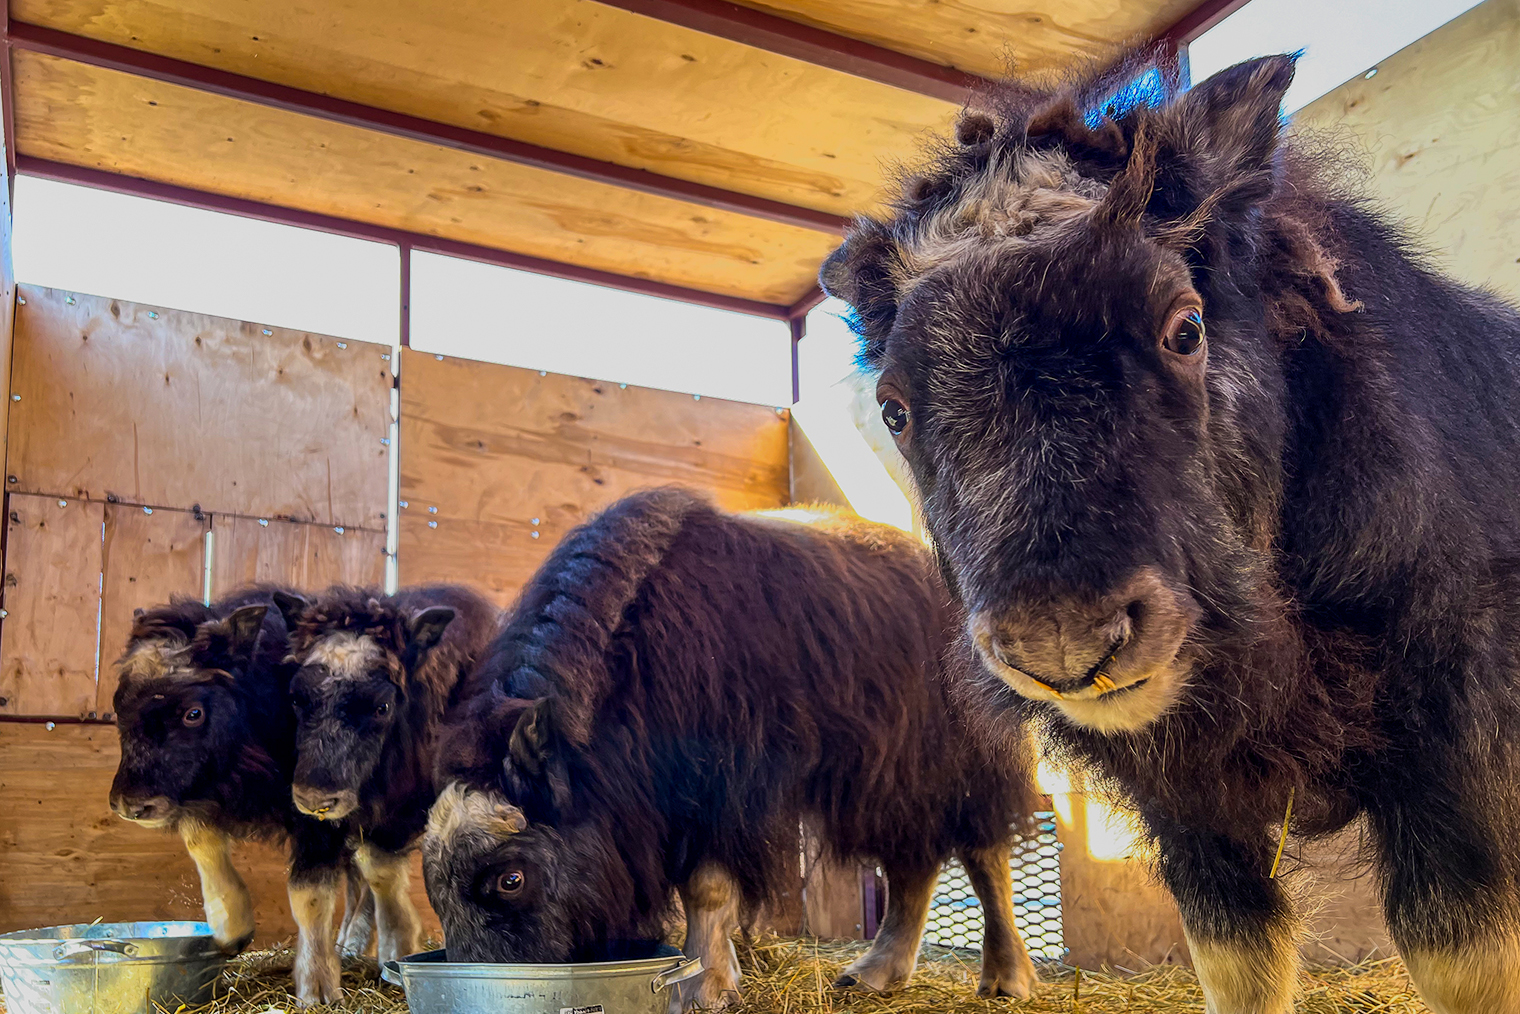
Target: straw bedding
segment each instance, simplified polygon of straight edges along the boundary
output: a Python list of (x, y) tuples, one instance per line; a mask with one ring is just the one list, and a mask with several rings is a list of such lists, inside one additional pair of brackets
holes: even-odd
[[(1083, 972), (1051, 964), (1041, 969), (1041, 990), (1029, 1001), (985, 1000), (976, 998), (977, 954), (927, 946), (911, 986), (892, 995), (835, 992), (828, 986), (841, 967), (864, 950), (865, 943), (762, 936), (738, 948), (745, 973), (745, 998), (734, 1014), (989, 1014), (1090, 1014), (1203, 1012), (1201, 991), (1190, 971), (1173, 966), (1158, 966), (1132, 976)], [(1399, 960), (1389, 959), (1348, 968), (1305, 971), (1298, 1014), (1429, 1014), (1417, 997)], [(249, 953), (231, 963), (222, 996), (207, 1006), (178, 1014), (295, 1014), (299, 1009), (288, 989), (291, 952), (287, 947)], [(406, 1007), (401, 991), (378, 981), (374, 960), (350, 963), (344, 971), (345, 1001), (324, 1010), (384, 1014), (404, 1014)]]

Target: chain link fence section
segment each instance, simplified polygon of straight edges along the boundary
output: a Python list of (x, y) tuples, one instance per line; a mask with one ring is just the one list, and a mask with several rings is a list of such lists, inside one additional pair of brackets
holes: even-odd
[[(1062, 925), (1059, 862), (1060, 845), (1057, 839), (1053, 812), (1041, 812), (1036, 814), (1036, 834), (1016, 845), (1011, 860), (1015, 922), (1033, 959), (1062, 960), (1066, 954)], [(952, 860), (942, 869), (931, 905), (923, 941), (941, 946), (981, 950), (985, 921), (981, 905), (959, 860)]]

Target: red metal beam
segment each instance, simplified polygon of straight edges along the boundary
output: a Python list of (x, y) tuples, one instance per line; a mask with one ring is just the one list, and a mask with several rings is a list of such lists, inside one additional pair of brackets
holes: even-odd
[(27, 23), (9, 21), (9, 44), (18, 48), (321, 119), (663, 197), (807, 229), (842, 235), (848, 221), (840, 216), (569, 153), (265, 81)]
[(973, 90), (993, 83), (986, 78), (723, 0), (596, 0), (602, 4), (801, 61), (958, 104), (964, 103)]
[(207, 210), (402, 247), (408, 245), (415, 251), (436, 253), (544, 275), (778, 320), (787, 320), (792, 307), (712, 293), (696, 289), (536, 257), (495, 248), (254, 201), (205, 192), (111, 172), (50, 161), (19, 154), (18, 171), (28, 175)]
[(803, 319), (813, 309), (828, 297), (816, 283), (807, 293), (792, 304), (788, 310), (788, 319)]
[(1250, 0), (1203, 0), (1195, 8), (1172, 25), (1160, 36), (1160, 40), (1168, 40), (1183, 47), (1247, 4)]

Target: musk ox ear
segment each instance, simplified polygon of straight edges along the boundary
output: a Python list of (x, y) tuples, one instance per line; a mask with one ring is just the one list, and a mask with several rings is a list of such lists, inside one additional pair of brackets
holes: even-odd
[(271, 593), (272, 599), (283, 617), (287, 630), (293, 631), (302, 614), (309, 608), (310, 604), (308, 600), (298, 594), (281, 590), (277, 590)]
[(420, 611), (411, 618), (408, 624), (408, 639), (414, 651), (420, 653), (431, 649), (440, 642), (446, 629), (456, 616), (456, 610), (447, 606), (433, 606)]
[(537, 776), (543, 773), (552, 754), (552, 698), (545, 698), (536, 702), (521, 714), (509, 740), (509, 762), (513, 762), (527, 774)]
[(252, 656), (268, 607), (262, 604), (241, 607), (228, 616), (225, 622), (227, 631), (229, 651), (235, 656), (245, 658)]
[(861, 219), (843, 244), (828, 257), (820, 269), (819, 283), (824, 292), (849, 304), (856, 315), (855, 328), (864, 340), (864, 354), (868, 362), (880, 358), (897, 313), (897, 294), (894, 273), (900, 266), (896, 246), (885, 226), (871, 220)]
[(1244, 211), (1269, 196), (1275, 183), (1273, 169), (1282, 131), (1281, 105), (1293, 78), (1297, 57), (1279, 54), (1243, 62), (1211, 76), (1183, 95), (1169, 111), (1169, 130), (1158, 140), (1155, 195), (1150, 209), (1162, 217), (1175, 218)]

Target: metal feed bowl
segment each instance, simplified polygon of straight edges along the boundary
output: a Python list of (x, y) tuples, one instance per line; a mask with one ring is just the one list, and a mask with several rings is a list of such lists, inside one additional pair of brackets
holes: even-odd
[(151, 1014), (154, 1005), (173, 1011), (181, 1004), (192, 1006), (207, 1001), (228, 959), (214, 941), (208, 924), (196, 922), (139, 922), (65, 925), (0, 934), (0, 984), (9, 1014)]
[(419, 953), (382, 965), (382, 978), (404, 988), (411, 1014), (563, 1014), (567, 1011), (604, 1012), (608, 1014), (665, 1014), (670, 1005), (666, 990), (703, 972), (700, 958), (685, 958), (673, 948), (663, 946), (654, 958), (577, 964), (506, 964), (446, 962), (444, 950)]

